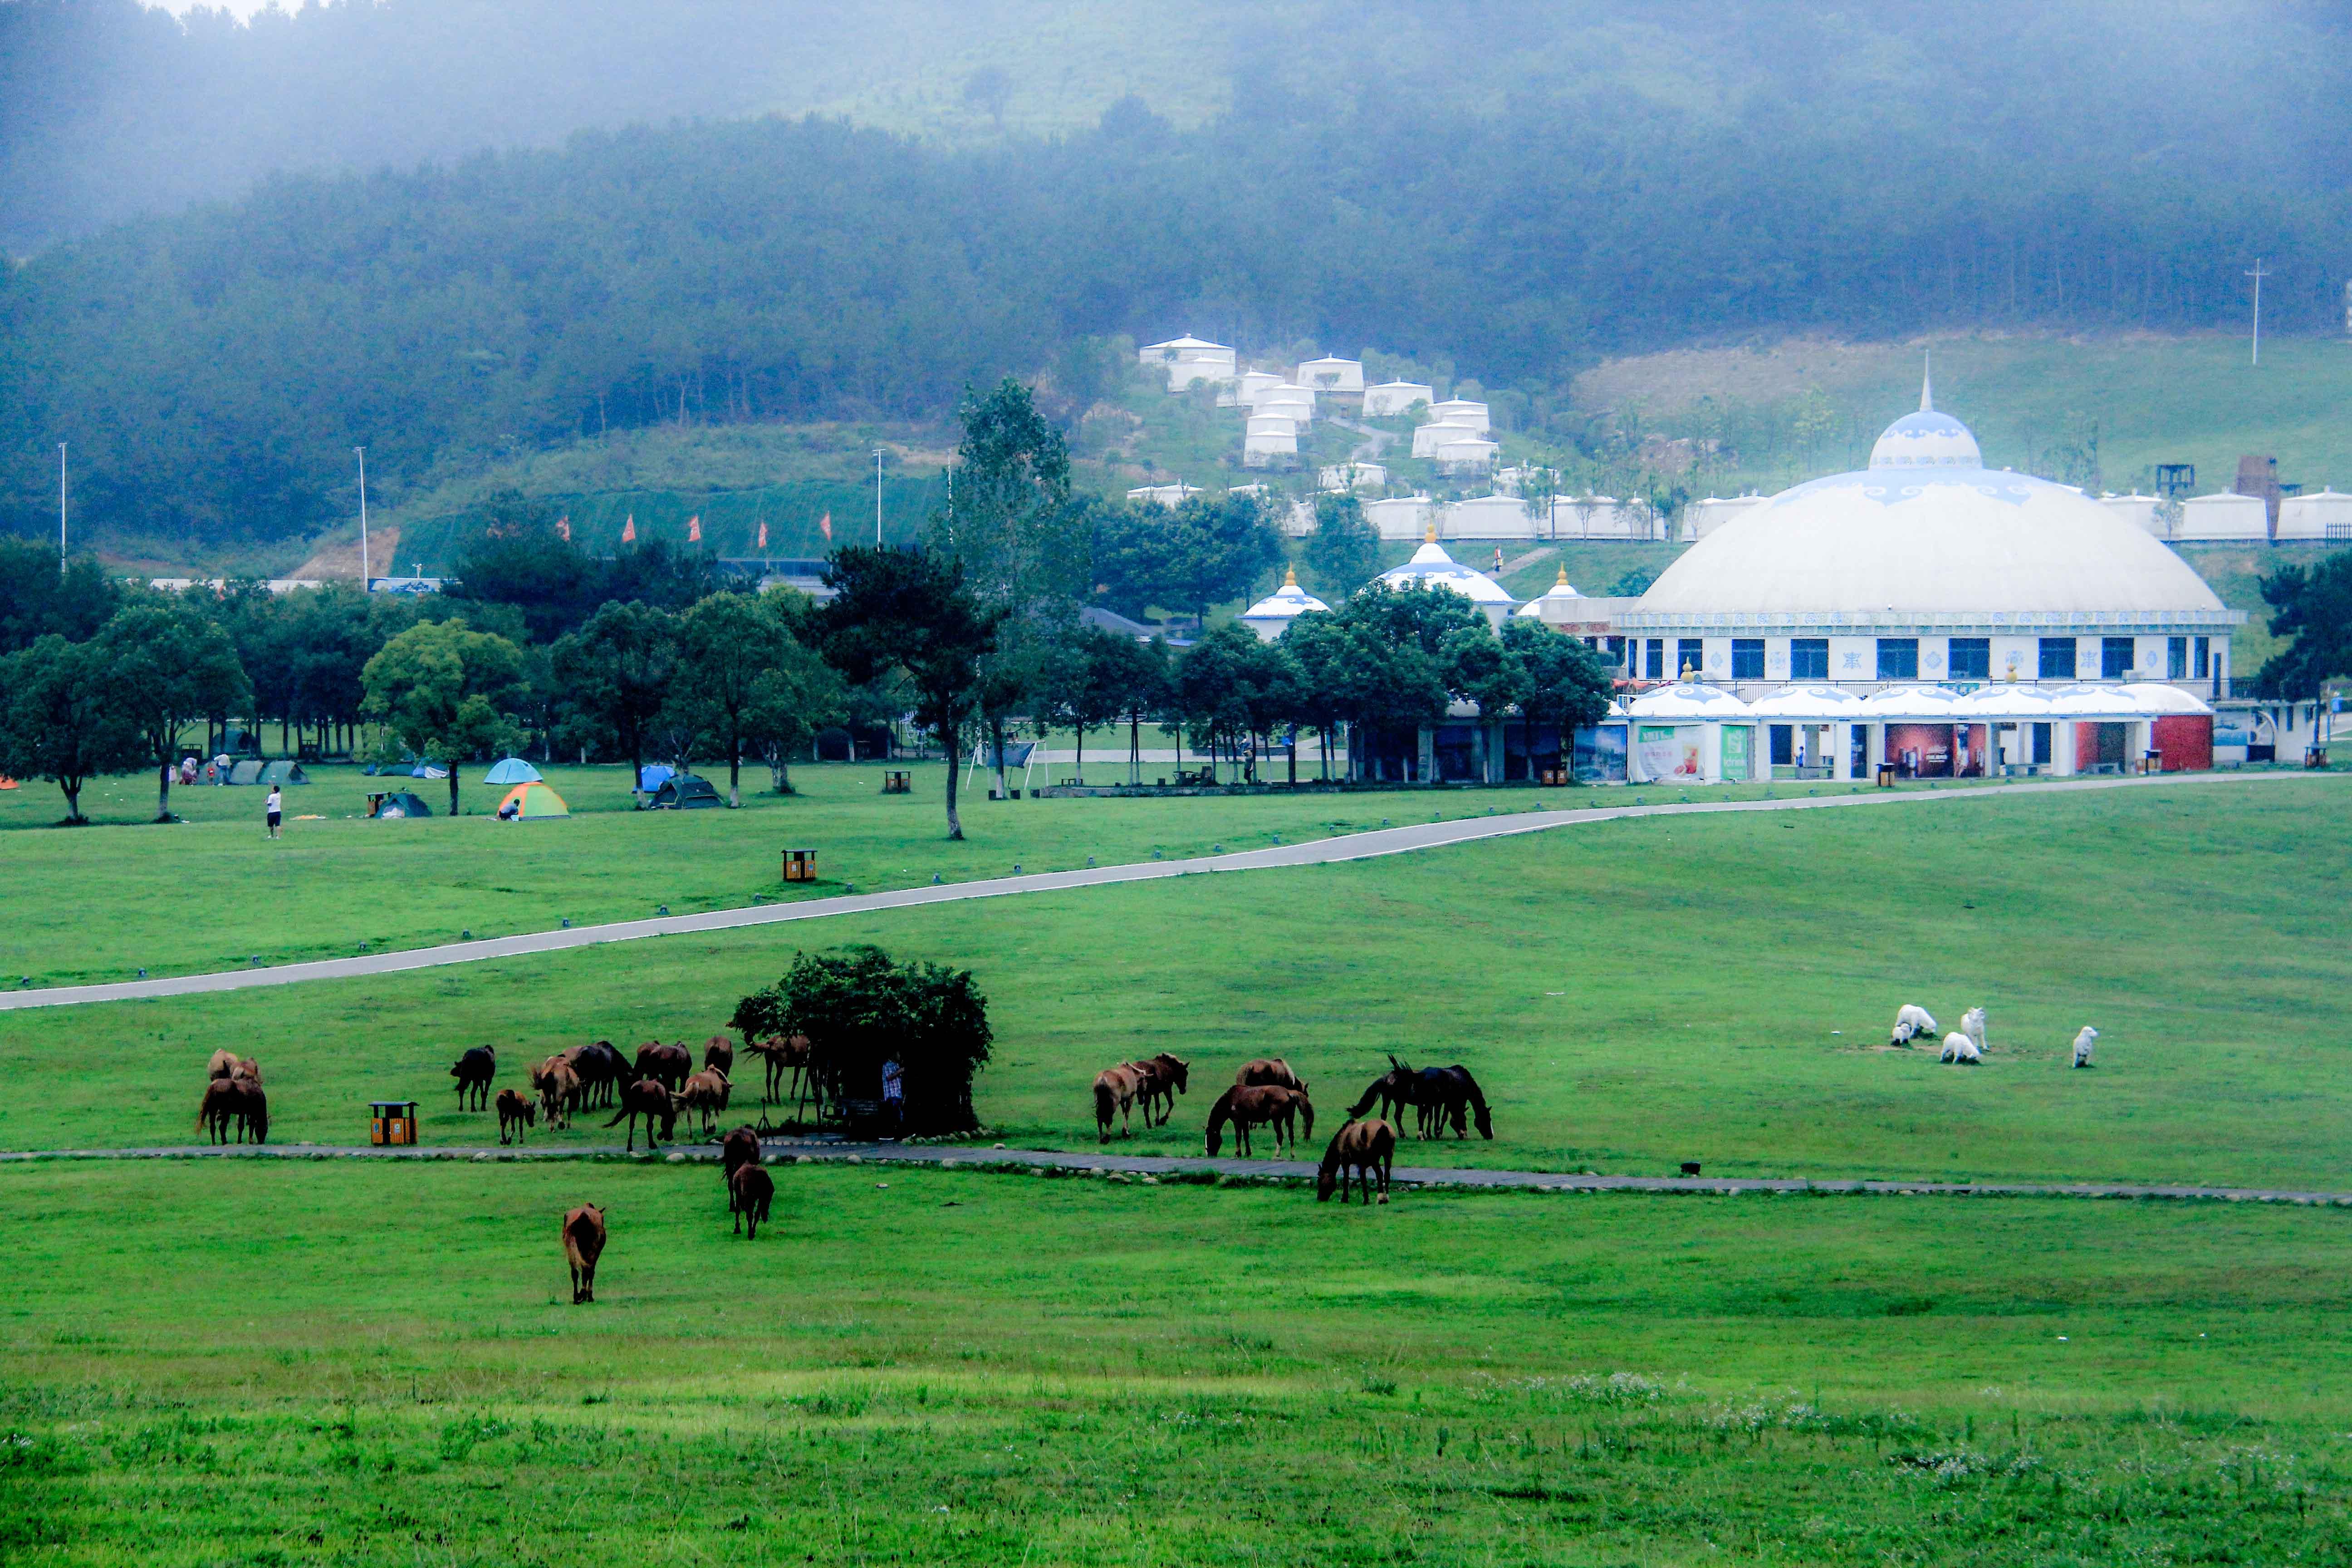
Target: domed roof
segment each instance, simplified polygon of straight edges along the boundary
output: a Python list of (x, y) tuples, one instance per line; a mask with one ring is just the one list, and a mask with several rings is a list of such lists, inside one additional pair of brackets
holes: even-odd
[(1299, 587), (1294, 567), (1286, 570), (1285, 584), (1274, 594), (1254, 604), (1243, 613), (1241, 618), (1245, 621), (1280, 618), (1286, 620), (1310, 610), (1323, 611), (1328, 609), (1328, 605)]
[[(1780, 625), (1855, 626), (2057, 624), (2100, 616), (2223, 627), (2239, 620), (2182, 558), (2127, 518), (2068, 487), (2012, 472), (1985, 470), (1967, 427), (1929, 408), (1890, 426), (1870, 469), (1817, 479), (1775, 495), (1718, 526), (1670, 565), (1643, 595), (1625, 624), (1643, 627), (1765, 622)], [(1941, 460), (1952, 451), (1966, 456), (1965, 467)]]
[(1969, 429), (1955, 417), (1933, 408), (1931, 374), (1924, 374), (1920, 409), (1897, 420), (1884, 431), (1874, 447), (1869, 465), (1872, 469), (1932, 468), (1979, 469), (1983, 467), (1980, 448)]
[(1517, 601), (1492, 578), (1455, 562), (1436, 542), (1434, 526), (1428, 528), (1425, 542), (1407, 563), (1381, 574), (1377, 581), (1399, 588), (1414, 584), (1457, 592), (1481, 605), (1513, 605)]
[(1514, 613), (1518, 616), (1540, 618), (1544, 606), (1548, 604), (1559, 604), (1565, 601), (1579, 600), (1583, 597), (1569, 582), (1564, 563), (1560, 565), (1556, 584), (1544, 594), (1529, 601)]

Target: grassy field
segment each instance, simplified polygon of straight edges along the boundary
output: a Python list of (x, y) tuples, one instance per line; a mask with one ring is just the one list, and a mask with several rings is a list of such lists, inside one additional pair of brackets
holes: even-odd
[[(28, 1167), (0, 1170), (0, 1236), (17, 1279), (0, 1311), (0, 1544), (22, 1563), (713, 1563), (1774, 1564), (2338, 1561), (2347, 1549), (2347, 1325), (2336, 1281), (2352, 1263), (2352, 1217), (2325, 1211), (2035, 1202), (1403, 1194), (1387, 1209), (1318, 1207), (1304, 1193), (889, 1170), (782, 1168), (776, 1218), (755, 1244), (732, 1238), (709, 1168), (334, 1165)], [(593, 1307), (570, 1307), (555, 1222), (580, 1200), (607, 1205), (613, 1234)]]
[[(1192, 1061), (1197, 1080), (1172, 1123), (1118, 1145), (1163, 1153), (1196, 1151), (1210, 1095), (1249, 1057), (1285, 1054), (1310, 1079), (1327, 1123), (1387, 1060), (1468, 1064), (1494, 1098), (1497, 1140), (1410, 1145), (1410, 1162), (1659, 1173), (1696, 1158), (1712, 1173), (2160, 1181), (2352, 1189), (2340, 1129), (2352, 1109), (2330, 997), (2347, 983), (2338, 870), (2352, 845), (2338, 780), (2217, 784), (1834, 812), (1621, 822), (1340, 866), (988, 900), (369, 979), (0, 1016), (0, 1070), (43, 1081), (40, 1095), (0, 1098), (0, 1148), (186, 1143), (205, 1056), (222, 1044), (264, 1058), (278, 1142), (353, 1141), (371, 1098), (419, 1099), (426, 1142), (483, 1144), (496, 1135), (491, 1116), (455, 1110), (446, 1068), (464, 1046), (496, 1044), (507, 1083), (543, 1053), (584, 1039), (702, 1038), (802, 949), (856, 941), (975, 969), (999, 1036), (978, 1103), (995, 1137), (1028, 1145), (1094, 1147), (1088, 1085), (1097, 1068), (1167, 1048)], [(1885, 1050), (1886, 1024), (1900, 1001), (1923, 1002), (1949, 1027), (1970, 1004), (1989, 1007), (1992, 1061), (1976, 1072), (1938, 1068), (1930, 1053)], [(2065, 1047), (2085, 1021), (2104, 1031), (2098, 1071), (2068, 1071)], [(584, 1121), (541, 1143), (599, 1145), (614, 1135)], [(104, 1071), (55, 1073), (97, 1052)]]

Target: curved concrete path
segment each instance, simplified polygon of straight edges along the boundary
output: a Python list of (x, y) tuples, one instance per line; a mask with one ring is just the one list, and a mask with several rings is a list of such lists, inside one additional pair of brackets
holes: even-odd
[[(2040, 1198), (2254, 1202), (2352, 1207), (2352, 1192), (2119, 1184), (2057, 1184), (1741, 1177), (1662, 1177), (1399, 1165), (1391, 1173), (1392, 1184), (1576, 1193), (1804, 1194), (1839, 1195), (2009, 1196)], [(1087, 1174), (1168, 1177), (1202, 1174), (1297, 1181), (1313, 1179), (1318, 1166), (1304, 1161), (1165, 1156), (948, 1145), (770, 1138), (762, 1141), (769, 1159), (849, 1163), (914, 1164), (991, 1171), (1052, 1169)], [(197, 1158), (303, 1160), (352, 1158), (486, 1163), (621, 1160), (709, 1163), (719, 1158), (715, 1143), (676, 1143), (656, 1153), (613, 1148), (445, 1147), (391, 1148), (314, 1145), (222, 1145), (4, 1152), (0, 1163), (50, 1160), (84, 1161)]]
[(0, 994), (0, 1011), (163, 997), (383, 974), (671, 935), (685, 935), (988, 898), (1061, 891), (1168, 878), (1345, 862), (1568, 826), (1654, 816), (1870, 807), (2011, 799), (2026, 795), (2153, 787), (2275, 782), (2339, 775), (2280, 773), (2257, 774), (2206, 773), (2053, 781), (1748, 801), (1612, 806), (1530, 812), (1419, 824), (1186, 860), (1139, 862), (573, 928), (282, 966)]

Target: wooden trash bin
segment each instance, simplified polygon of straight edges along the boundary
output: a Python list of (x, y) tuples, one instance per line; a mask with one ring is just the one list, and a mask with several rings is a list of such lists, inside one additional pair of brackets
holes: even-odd
[(371, 1143), (376, 1146), (413, 1146), (416, 1143), (415, 1100), (371, 1102)]
[(1543, 786), (1559, 787), (1565, 786), (1569, 782), (1569, 774), (1567, 770), (1555, 768), (1543, 770), (1541, 775), (1541, 783)]
[(2328, 748), (2325, 745), (2315, 744), (2306, 746), (2304, 767), (2310, 770), (2325, 770), (2328, 768)]
[(812, 883), (816, 879), (815, 863), (817, 851), (810, 848), (788, 848), (782, 851), (782, 880), (787, 883), (798, 882)]
[(1876, 786), (1882, 788), (1895, 788), (1896, 775), (1896, 766), (1892, 763), (1879, 763), (1876, 769)]
[(910, 770), (885, 770), (881, 794), (910, 794)]

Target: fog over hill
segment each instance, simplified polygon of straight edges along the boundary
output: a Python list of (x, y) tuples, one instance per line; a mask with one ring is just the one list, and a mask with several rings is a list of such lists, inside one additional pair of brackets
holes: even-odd
[(982, 4), (354, 0), (256, 19), (142, 11), (127, 0), (0, 0), (0, 229), (23, 258), (0, 274), (0, 527), (54, 526), (56, 444), (73, 442), (80, 516), (101, 535), (219, 542), (303, 535), (347, 509), (350, 448), (363, 443), (387, 492), (495, 455), (620, 426), (940, 414), (969, 383), (1045, 370), (1074, 399), (1106, 375), (1114, 341), (1194, 329), (1249, 346), (1382, 350), (1472, 367), (1517, 419), (1561, 418), (1572, 374), (1604, 354), (1805, 330), (1870, 335), (1978, 322), (2195, 330), (2240, 321), (2252, 258), (2268, 258), (2273, 326), (2315, 331), (2340, 321), (2352, 116), (2333, 78), (2348, 26), (2338, 9), (2275, 0), (2174, 5), (2011, 1), (1857, 18), (1788, 4), (1660, 3), (1629, 18), (1600, 5), (1307, 0), (1297, 6)]

